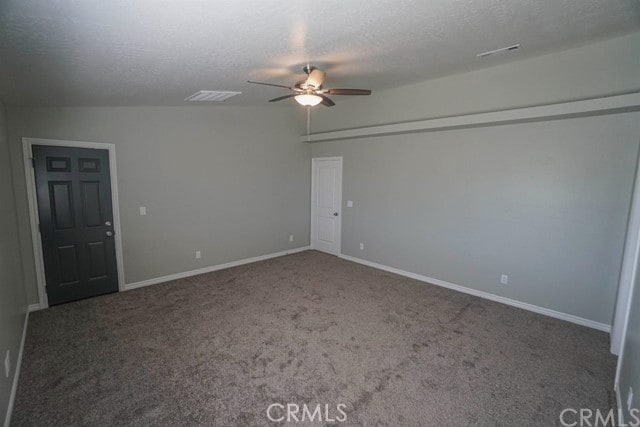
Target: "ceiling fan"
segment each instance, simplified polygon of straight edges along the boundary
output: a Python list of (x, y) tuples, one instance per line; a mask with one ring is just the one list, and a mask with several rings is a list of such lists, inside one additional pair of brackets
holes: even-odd
[(278, 87), (288, 89), (296, 93), (282, 96), (269, 100), (269, 102), (275, 102), (291, 98), (293, 98), (301, 105), (310, 107), (320, 104), (330, 107), (336, 104), (329, 98), (325, 95), (370, 95), (372, 90), (364, 89), (324, 89), (322, 86), (326, 77), (326, 73), (312, 66), (306, 65), (302, 70), (307, 74), (307, 78), (296, 83), (293, 87), (269, 83), (253, 81), (247, 81), (250, 83)]

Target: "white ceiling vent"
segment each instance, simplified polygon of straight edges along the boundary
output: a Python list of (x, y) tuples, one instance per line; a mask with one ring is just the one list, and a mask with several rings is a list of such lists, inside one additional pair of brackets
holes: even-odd
[(481, 57), (479, 58), (490, 56), (502, 54), (513, 51), (518, 50), (522, 47), (521, 46), (520, 44), (510, 46), (506, 47), (485, 52), (478, 54), (477, 53), (477, 57)]
[(224, 101), (234, 96), (242, 93), (243, 92), (229, 91), (219, 91), (201, 90), (186, 98), (185, 97), (185, 101), (192, 102), (219, 102)]

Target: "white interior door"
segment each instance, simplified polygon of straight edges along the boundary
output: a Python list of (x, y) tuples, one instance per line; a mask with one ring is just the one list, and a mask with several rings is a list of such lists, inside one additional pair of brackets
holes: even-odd
[(333, 157), (331, 158), (312, 158), (312, 169), (311, 244), (312, 248), (335, 255), (340, 254), (342, 199), (342, 157)]

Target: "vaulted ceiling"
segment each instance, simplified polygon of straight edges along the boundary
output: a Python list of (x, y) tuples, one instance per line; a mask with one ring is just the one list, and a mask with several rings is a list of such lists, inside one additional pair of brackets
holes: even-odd
[[(555, 51), (640, 30), (640, 1), (634, 0), (327, 0), (320, 1), (248, 0), (83, 0), (5, 0), (0, 3), (0, 97), (7, 105), (182, 105), (185, 97), (201, 89), (243, 91), (242, 95), (225, 102), (231, 104), (252, 105), (266, 104), (267, 99), (286, 93), (276, 88), (249, 85), (245, 81), (249, 78), (291, 85), (302, 78), (301, 65), (310, 63), (328, 71), (327, 85), (379, 89), (393, 87)], [(517, 43), (523, 45), (520, 51), (497, 57), (477, 58), (475, 54)]]

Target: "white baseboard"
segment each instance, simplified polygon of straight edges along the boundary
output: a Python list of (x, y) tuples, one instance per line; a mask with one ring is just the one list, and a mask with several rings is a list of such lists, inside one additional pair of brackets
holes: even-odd
[(41, 309), (41, 307), (39, 303), (34, 303), (36, 304), (30, 304), (28, 307), (28, 311), (31, 312), (37, 311)]
[(610, 325), (594, 321), (569, 314), (530, 304), (485, 292), (433, 278), (387, 266), (347, 255), (341, 254), (338, 256), (344, 259), (371, 267), (439, 286), (493, 301), (552, 317), (595, 329), (607, 332), (611, 331)]
[(18, 383), (18, 381), (21, 369), (21, 365), (26, 336), (26, 334), (29, 316), (29, 311), (27, 311), (24, 322), (22, 336), (19, 350), (17, 358), (16, 363), (12, 386), (5, 419), (4, 426), (9, 427), (11, 419)]
[(216, 271), (251, 263), (305, 251), (310, 249), (310, 246), (305, 246), (297, 248), (250, 258), (198, 269), (169, 275), (145, 280), (124, 285), (123, 289), (125, 291), (156, 284), (175, 280)]

